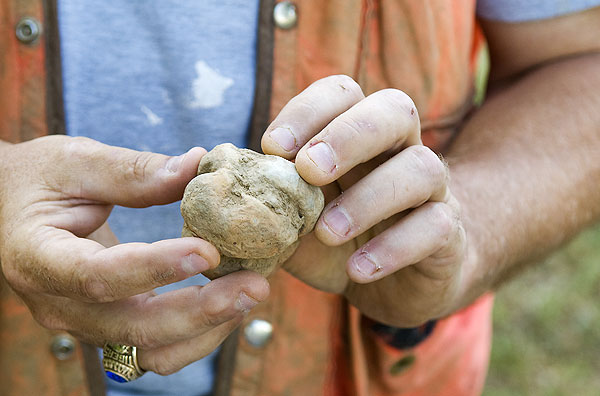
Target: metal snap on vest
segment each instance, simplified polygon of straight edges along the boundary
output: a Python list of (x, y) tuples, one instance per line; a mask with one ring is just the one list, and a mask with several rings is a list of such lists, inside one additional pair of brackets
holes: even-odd
[(76, 344), (73, 338), (67, 335), (58, 335), (52, 340), (51, 349), (52, 354), (59, 360), (65, 360), (70, 358), (74, 353)]
[(16, 36), (19, 41), (25, 44), (29, 44), (37, 40), (41, 33), (41, 26), (39, 22), (35, 19), (31, 17), (24, 17), (17, 23), (16, 28)]
[(275, 4), (273, 15), (275, 24), (278, 28), (283, 29), (291, 29), (296, 25), (298, 17), (297, 14), (297, 10), (295, 4), (290, 1), (283, 1)]
[(247, 342), (251, 345), (257, 348), (260, 348), (266, 345), (272, 336), (273, 330), (273, 326), (268, 321), (259, 319), (253, 319), (244, 329), (244, 335)]

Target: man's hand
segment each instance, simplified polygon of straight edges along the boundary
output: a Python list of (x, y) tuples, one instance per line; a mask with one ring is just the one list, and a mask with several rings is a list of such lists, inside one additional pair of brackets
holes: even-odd
[(211, 244), (198, 238), (180, 238), (147, 244), (131, 243), (107, 247), (87, 237), (91, 234), (106, 245), (112, 244), (104, 231), (97, 231), (105, 222), (114, 204), (131, 207), (142, 207), (173, 202), (181, 198), (185, 186), (194, 176), (204, 149), (195, 148), (179, 158), (107, 146), (88, 139), (51, 136), (16, 145), (0, 144), (0, 258), (4, 277), (29, 307), (35, 319), (47, 328), (66, 330), (83, 340), (101, 346), (107, 341), (137, 346), (140, 350), (139, 361), (142, 368), (162, 374), (169, 374), (212, 352), (237, 325), (249, 309), (267, 297), (269, 290), (266, 280), (254, 273), (240, 272), (216, 280), (203, 287), (192, 287), (157, 295), (152, 290), (157, 287), (184, 279), (218, 265), (219, 254)]
[(296, 160), (297, 169), (306, 180), (323, 187), (330, 201), (314, 233), (304, 238), (300, 248), (284, 268), (316, 288), (343, 294), (366, 315), (393, 326), (412, 326), (453, 312), (501, 284), (529, 263), (545, 255), (600, 218), (600, 162), (594, 160), (600, 152), (599, 115), (600, 64), (600, 7), (547, 20), (518, 23), (482, 22), (491, 53), (492, 92), (485, 102), (464, 124), (445, 155), (452, 171), (451, 183), (442, 163), (424, 147), (420, 147), (418, 124), (412, 103), (400, 91), (386, 90), (364, 97), (351, 78), (333, 77), (320, 80), (289, 102), (269, 127), (261, 142), (265, 152)]
[(304, 238), (296, 254), (283, 267), (312, 286), (328, 291), (343, 294), (366, 315), (387, 324), (406, 327), (419, 325), (428, 320), (447, 314), (454, 308), (455, 296), (461, 277), (461, 268), (466, 252), (465, 234), (461, 224), (459, 204), (448, 189), (449, 175), (444, 162), (432, 151), (421, 144), (419, 116), (412, 100), (401, 91), (392, 89), (379, 91), (365, 98), (359, 86), (348, 76), (331, 76), (316, 82), (290, 101), (271, 124), (262, 139), (263, 151), (295, 161), (298, 172), (309, 183), (323, 187), (328, 203), (312, 234)]

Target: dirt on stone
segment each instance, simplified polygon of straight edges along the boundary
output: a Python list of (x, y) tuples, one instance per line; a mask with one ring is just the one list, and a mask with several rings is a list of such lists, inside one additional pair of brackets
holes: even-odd
[(203, 274), (212, 279), (243, 269), (248, 269), (267, 276), (292, 255), (298, 243), (298, 239), (312, 230), (324, 206), (324, 198), (320, 188), (310, 185), (299, 176), (293, 163), (277, 156), (260, 154), (251, 150), (238, 148), (229, 143), (217, 146), (203, 157), (199, 165), (198, 175), (187, 185), (181, 205), (181, 212), (185, 222), (181, 236), (196, 236), (211, 242), (221, 252), (221, 265)]

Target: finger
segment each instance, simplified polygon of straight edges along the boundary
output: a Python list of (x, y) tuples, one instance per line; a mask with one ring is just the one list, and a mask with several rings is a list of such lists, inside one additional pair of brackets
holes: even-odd
[(196, 174), (200, 159), (207, 152), (202, 148), (197, 147), (180, 156), (174, 157), (148, 152), (140, 152), (123, 148), (110, 146), (85, 138), (72, 138), (60, 153), (59, 161), (70, 164), (69, 172), (61, 172), (54, 177), (54, 182), (67, 196), (82, 198), (129, 207), (143, 207), (174, 202), (182, 197), (185, 186)]
[(241, 318), (257, 305), (268, 298), (270, 290), (268, 281), (257, 273), (250, 271), (238, 271), (214, 280), (203, 286), (189, 287), (152, 297), (145, 310), (138, 310), (130, 315), (136, 319), (138, 323), (133, 329), (133, 333), (142, 333), (147, 329), (152, 329), (152, 336), (148, 339), (129, 339), (133, 344), (151, 348), (167, 345), (192, 338), (206, 333), (226, 322), (237, 317)]
[(365, 162), (388, 150), (393, 150), (405, 145), (421, 144), (419, 119), (416, 108), (410, 97), (401, 91), (393, 89), (385, 89), (369, 96), (336, 118), (299, 150), (295, 161), (296, 167), (301, 176), (309, 183), (320, 186), (334, 181), (357, 165)]
[(333, 119), (364, 98), (361, 88), (352, 78), (342, 75), (334, 75), (316, 81), (286, 104), (281, 111), (269, 126), (262, 138), (261, 145), (264, 153), (278, 155), (290, 160), (294, 158), (299, 149), (311, 138), (320, 131)]
[(169, 375), (174, 373), (186, 366), (205, 357), (217, 348), (234, 329), (241, 323), (243, 316), (240, 315), (218, 326), (206, 333), (191, 339), (183, 341), (170, 345), (150, 350), (138, 350), (138, 363), (142, 369), (154, 372), (160, 375)]
[[(458, 256), (464, 252), (464, 235), (457, 210), (447, 203), (429, 202), (418, 208), (403, 218), (397, 223), (365, 244), (350, 257), (347, 264), (347, 272), (351, 280), (357, 283), (368, 283), (378, 280), (412, 264), (418, 263), (439, 252), (443, 252), (445, 257), (451, 254)], [(443, 260), (439, 263), (447, 263), (451, 265), (441, 265), (437, 268), (431, 267), (429, 275), (433, 278), (441, 278), (454, 274), (460, 265), (461, 260)]]
[(187, 340), (200, 336), (233, 319), (240, 318), (259, 303), (266, 300), (269, 294), (269, 285), (265, 278), (251, 271), (240, 271), (222, 277), (210, 282), (204, 286), (192, 286), (158, 295), (150, 293), (107, 304), (92, 304), (77, 302), (63, 298), (55, 299), (52, 307), (46, 304), (44, 311), (33, 309), (34, 317), (44, 326), (65, 329), (97, 345), (101, 345), (106, 341), (120, 343), (150, 350)]
[(446, 201), (450, 195), (447, 187), (448, 179), (448, 171), (446, 166), (434, 152), (422, 145), (415, 145), (407, 148), (374, 170), (347, 190), (333, 201), (328, 204), (316, 225), (315, 230), (317, 236), (323, 243), (333, 246), (339, 245), (353, 238), (391, 216), (407, 209), (416, 207), (427, 201)]
[(11, 247), (4, 264), (5, 275), (13, 286), (23, 291), (40, 292), (64, 296), (83, 301), (100, 302), (107, 302), (142, 293), (160, 286), (184, 279), (217, 266), (220, 258), (218, 251), (209, 243), (199, 238), (182, 238), (160, 241), (153, 243), (128, 243), (106, 248), (99, 243), (91, 240), (76, 237), (67, 231), (41, 226), (39, 234), (30, 235), (21, 230), (15, 231), (11, 241), (6, 245)]

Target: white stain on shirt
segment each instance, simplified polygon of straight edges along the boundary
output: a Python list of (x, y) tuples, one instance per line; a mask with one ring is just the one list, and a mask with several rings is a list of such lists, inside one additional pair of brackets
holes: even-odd
[(187, 104), (187, 108), (194, 109), (202, 108), (205, 109), (217, 107), (223, 104), (225, 91), (234, 84), (234, 80), (222, 75), (216, 70), (211, 68), (203, 61), (196, 61), (195, 66), (197, 76), (192, 82), (191, 90), (193, 95)]
[(140, 109), (146, 116), (148, 122), (151, 126), (155, 126), (161, 124), (163, 121), (163, 119), (153, 112), (151, 109), (144, 105), (143, 104), (140, 108)]

